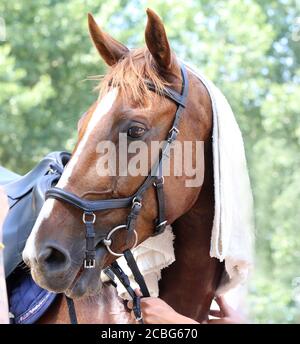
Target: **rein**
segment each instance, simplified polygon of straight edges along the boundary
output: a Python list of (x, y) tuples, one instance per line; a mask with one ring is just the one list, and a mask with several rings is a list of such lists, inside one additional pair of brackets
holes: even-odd
[[(179, 132), (179, 124), (181, 117), (186, 105), (186, 101), (188, 93), (188, 81), (187, 72), (185, 66), (181, 64), (182, 86), (181, 94), (167, 86), (159, 93), (154, 84), (150, 81), (146, 81), (146, 85), (148, 89), (164, 96), (177, 104), (177, 108), (172, 125), (160, 154), (144, 182), (139, 188), (134, 195), (124, 198), (97, 200), (88, 200), (79, 197), (72, 193), (56, 187), (49, 189), (46, 193), (46, 199), (52, 198), (69, 204), (83, 211), (82, 217), (82, 221), (85, 227), (86, 248), (83, 266), (87, 269), (95, 268), (96, 263), (95, 238), (96, 235), (94, 227), (96, 219), (96, 212), (104, 210), (124, 208), (131, 208), (126, 223), (115, 227), (100, 241), (105, 245), (109, 253), (117, 257), (124, 256), (128, 265), (131, 270), (136, 281), (140, 287), (143, 297), (150, 296), (144, 279), (136, 263), (131, 251), (136, 245), (138, 241), (138, 235), (136, 229), (136, 220), (142, 208), (143, 196), (148, 189), (153, 186), (156, 190), (158, 213), (154, 230), (153, 236), (160, 234), (164, 231), (167, 224), (165, 216), (165, 204), (163, 187), (164, 183), (162, 164), (164, 158), (169, 157), (170, 146), (176, 139)], [(120, 280), (133, 300), (133, 310), (137, 321), (142, 322), (142, 316), (140, 306), (140, 299), (130, 285), (129, 278), (123, 271), (116, 261), (103, 271), (113, 280), (114, 275)], [(113, 234), (122, 229), (126, 229), (130, 234), (134, 234), (134, 242), (133, 246), (122, 253), (114, 252), (111, 248), (112, 242), (111, 238)], [(77, 323), (76, 315), (74, 305), (72, 299), (67, 298), (70, 318), (72, 323)]]

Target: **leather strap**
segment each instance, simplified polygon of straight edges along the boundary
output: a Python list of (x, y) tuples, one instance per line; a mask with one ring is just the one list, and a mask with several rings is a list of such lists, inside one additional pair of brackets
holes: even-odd
[(132, 288), (128, 277), (124, 272), (116, 261), (114, 261), (111, 265), (111, 269), (127, 291), (133, 301), (133, 311), (136, 318), (140, 323), (143, 323), (142, 318), (140, 302), (140, 297), (136, 295), (135, 291)]
[(139, 269), (131, 251), (130, 249), (124, 251), (124, 256), (126, 260), (127, 264), (131, 270), (133, 274), (135, 280), (139, 286), (142, 293), (143, 297), (150, 297), (150, 294), (146, 284), (144, 278)]
[(155, 236), (162, 233), (165, 229), (167, 223), (165, 215), (165, 206), (164, 193), (163, 189), (164, 181), (163, 177), (158, 177), (155, 182), (158, 211), (158, 217), (156, 221), (156, 227), (153, 236)]
[(114, 278), (115, 276), (111, 268), (112, 267), (106, 267), (103, 271), (109, 279), (109, 283), (114, 287), (115, 287), (116, 289), (117, 285)]
[[(91, 268), (95, 267), (95, 259), (96, 255), (95, 248), (95, 239), (94, 220), (85, 220), (84, 222), (86, 230), (85, 239), (86, 237), (86, 247), (85, 256), (84, 267), (87, 268)], [(84, 217), (85, 216), (87, 215), (90, 216), (96, 216), (92, 213), (85, 213)]]
[(78, 324), (78, 322), (75, 309), (74, 303), (73, 299), (70, 298), (66, 296), (66, 301), (67, 303), (69, 316), (71, 324)]
[(158, 94), (162, 94), (161, 93), (166, 97), (172, 100), (179, 105), (180, 105), (183, 107), (185, 107), (185, 99), (181, 96), (183, 95), (174, 90), (166, 86), (165, 87), (164, 89), (160, 90), (158, 90), (152, 82), (148, 80), (146, 80), (145, 83), (147, 85), (148, 89)]
[(134, 199), (130, 214), (128, 215), (127, 220), (127, 229), (130, 233), (131, 232), (135, 229), (136, 220), (141, 210), (142, 206), (141, 202), (139, 200), (135, 199)]
[(125, 288), (132, 299), (135, 297), (135, 293), (130, 284), (129, 278), (128, 277), (121, 268), (117, 262), (118, 261), (114, 261), (110, 266), (112, 271), (122, 284)]
[(130, 206), (134, 197), (135, 196), (131, 196), (126, 198), (115, 199), (97, 200), (99, 201), (89, 200), (83, 199), (72, 193), (64, 190), (57, 187), (53, 187), (47, 191), (45, 197), (47, 198), (45, 199), (52, 198), (63, 201), (76, 207), (86, 212), (94, 212), (104, 210), (122, 208), (126, 208)]

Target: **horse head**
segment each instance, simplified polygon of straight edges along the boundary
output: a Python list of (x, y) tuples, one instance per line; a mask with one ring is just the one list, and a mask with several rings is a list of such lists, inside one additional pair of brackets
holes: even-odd
[[(108, 71), (101, 81), (98, 100), (91, 106), (78, 123), (78, 142), (57, 186), (61, 190), (88, 201), (129, 198), (139, 190), (147, 178), (153, 165), (159, 158), (159, 151), (153, 153), (152, 142), (164, 142), (169, 134), (179, 105), (166, 94), (165, 89), (172, 90), (181, 95), (183, 85), (183, 77), (180, 63), (171, 49), (162, 20), (149, 8), (147, 12), (148, 19), (145, 31), (146, 47), (130, 50), (99, 28), (92, 16), (88, 16), (89, 29), (92, 40), (100, 55), (109, 67)], [(135, 220), (134, 231), (127, 231), (125, 227), (132, 207), (108, 208), (94, 212), (91, 218), (95, 232), (95, 267), (91, 269), (83, 269), (83, 262), (85, 255), (86, 241), (82, 218), (83, 214), (82, 210), (66, 202), (53, 198), (47, 199), (28, 239), (23, 255), (24, 261), (30, 266), (34, 280), (44, 288), (57, 292), (64, 292), (73, 298), (98, 293), (101, 286), (100, 273), (102, 269), (112, 263), (116, 258), (103, 243), (103, 239), (114, 228), (124, 225), (112, 234), (110, 248), (112, 252), (120, 252), (142, 242), (154, 234), (159, 210), (155, 187), (151, 184), (144, 191), (142, 200), (138, 200), (140, 208)], [(164, 213), (166, 220), (170, 224), (189, 210), (197, 200), (203, 180), (204, 170), (204, 153), (203, 146), (201, 150), (181, 159), (171, 148), (167, 159), (174, 168), (170, 168), (170, 174), (164, 173), (163, 197), (165, 202)], [(210, 137), (212, 123), (210, 98), (199, 81), (189, 69), (187, 73), (189, 89), (176, 135), (176, 143), (183, 144), (188, 141), (195, 147), (196, 142), (204, 142)], [(197, 185), (187, 186), (192, 177), (186, 170), (178, 171), (182, 166), (185, 159), (192, 166), (196, 166), (199, 180)], [(201, 160), (200, 166), (195, 165)]]

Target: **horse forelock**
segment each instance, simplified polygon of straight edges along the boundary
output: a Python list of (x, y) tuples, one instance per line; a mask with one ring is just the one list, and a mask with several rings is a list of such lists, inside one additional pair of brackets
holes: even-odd
[[(99, 97), (101, 98), (113, 88), (117, 87), (119, 90), (119, 94), (126, 100), (131, 100), (140, 105), (144, 105), (151, 101), (156, 94), (154, 92), (150, 91), (145, 82), (146, 80), (152, 82), (156, 89), (158, 94), (162, 94), (162, 90), (167, 86), (171, 85), (163, 76), (159, 70), (151, 54), (147, 48), (140, 48), (138, 49), (133, 49), (117, 63), (111, 67), (109, 69), (106, 75), (100, 77), (101, 81), (97, 88), (99, 91)], [(175, 64), (176, 58), (174, 53), (172, 58)]]

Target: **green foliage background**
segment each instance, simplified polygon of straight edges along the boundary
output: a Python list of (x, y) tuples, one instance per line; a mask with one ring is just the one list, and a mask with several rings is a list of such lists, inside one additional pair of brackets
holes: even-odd
[(86, 13), (91, 11), (108, 32), (132, 48), (144, 44), (145, 8), (149, 6), (157, 11), (164, 20), (172, 46), (180, 57), (192, 62), (221, 88), (233, 107), (244, 136), (255, 200), (256, 228), (256, 267), (252, 278), (249, 301), (252, 321), (262, 323), (300, 323), (300, 237), (298, 233), (300, 222), (299, 200), (300, 196), (300, 118), (299, 114), (300, 82), (300, 0), (232, 0), (228, 1), (188, 0), (139, 0), (13, 0), (0, 0), (0, 17), (5, 18), (7, 39), (0, 43), (0, 164), (23, 174), (50, 151), (64, 149), (71, 150), (75, 142), (77, 119), (96, 98), (97, 94), (92, 91), (95, 83), (85, 80), (87, 76), (105, 73), (105, 67), (92, 45), (88, 35)]

